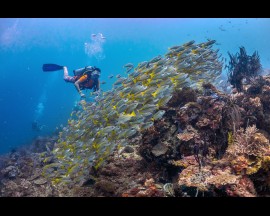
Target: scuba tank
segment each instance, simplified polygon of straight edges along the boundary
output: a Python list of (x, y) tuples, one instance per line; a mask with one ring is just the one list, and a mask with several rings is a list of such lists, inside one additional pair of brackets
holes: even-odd
[(86, 71), (87, 72), (92, 71), (96, 68), (91, 66), (85, 66), (87, 67), (76, 69), (77, 70), (73, 70), (74, 75), (77, 76), (83, 75)]

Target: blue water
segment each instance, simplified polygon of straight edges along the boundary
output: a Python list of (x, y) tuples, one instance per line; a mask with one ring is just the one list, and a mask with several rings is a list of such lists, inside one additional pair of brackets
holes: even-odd
[[(61, 124), (65, 125), (75, 104), (80, 98), (73, 85), (63, 81), (63, 71), (44, 73), (41, 68), (43, 63), (54, 63), (67, 66), (72, 76), (72, 70), (89, 65), (94, 65), (102, 69), (101, 80), (107, 82), (100, 87), (105, 91), (111, 89), (116, 78), (108, 79), (109, 74), (125, 76), (123, 65), (127, 63), (132, 63), (136, 66), (139, 62), (151, 59), (159, 54), (164, 55), (170, 46), (182, 44), (190, 40), (194, 40), (199, 43), (213, 38), (221, 45), (215, 45), (227, 59), (227, 52), (234, 53), (238, 52), (240, 46), (244, 46), (250, 56), (254, 51), (258, 51), (264, 68), (270, 68), (270, 45), (269, 41), (270, 31), (270, 19), (252, 19), (242, 18), (230, 19), (182, 18), (178, 19), (164, 18), (155, 18), (139, 19), (131, 18), (125, 19), (121, 18), (61, 19), (24, 19), (6, 19), (0, 18), (0, 121), (0, 153), (5, 153), (16, 147), (30, 143), (38, 136), (51, 135)], [(42, 131), (33, 131), (31, 124), (36, 119), (41, 125), (45, 125)], [(97, 41), (90, 35), (102, 33), (106, 39)], [(85, 93), (89, 97), (90, 91)]]

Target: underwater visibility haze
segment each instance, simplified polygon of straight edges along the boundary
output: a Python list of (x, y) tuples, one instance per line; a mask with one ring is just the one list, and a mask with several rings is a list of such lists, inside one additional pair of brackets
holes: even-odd
[[(106, 91), (111, 90), (118, 76), (127, 77), (125, 65), (130, 62), (136, 67), (139, 63), (167, 53), (170, 46), (180, 45), (192, 40), (200, 43), (210, 40), (216, 40), (215, 49), (219, 48), (219, 52), (228, 61), (228, 52), (235, 53), (243, 46), (250, 55), (255, 51), (259, 52), (262, 67), (266, 69), (270, 68), (270, 45), (269, 41), (270, 29), (270, 19), (266, 18), (71, 18), (0, 18), (0, 104), (0, 154), (6, 153), (17, 147), (29, 144), (39, 136), (47, 136), (57, 133), (57, 128), (67, 125), (72, 111), (79, 101), (80, 97), (73, 84), (67, 83), (63, 80), (63, 70), (47, 73), (42, 71), (42, 64), (51, 63), (67, 66), (70, 75), (74, 75), (72, 70), (90, 65), (95, 66), (101, 69), (101, 90)], [(85, 92), (87, 101), (94, 101), (95, 96), (91, 95), (91, 89)], [(225, 68), (223, 74), (226, 79)]]

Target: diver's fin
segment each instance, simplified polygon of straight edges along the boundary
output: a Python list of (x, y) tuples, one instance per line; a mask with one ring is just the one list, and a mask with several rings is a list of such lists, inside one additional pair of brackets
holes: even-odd
[(43, 64), (42, 69), (44, 72), (51, 72), (59, 70), (62, 70), (63, 68), (64, 67), (56, 64)]

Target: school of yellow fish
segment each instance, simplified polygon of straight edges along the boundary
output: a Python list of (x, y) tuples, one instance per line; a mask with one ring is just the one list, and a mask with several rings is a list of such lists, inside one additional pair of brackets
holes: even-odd
[[(188, 86), (199, 89), (204, 81), (214, 83), (221, 74), (223, 62), (219, 61), (218, 50), (211, 49), (216, 40), (209, 40), (203, 43), (197, 44), (192, 40), (182, 45), (170, 47), (168, 53), (163, 57), (160, 55), (150, 60), (139, 63), (131, 73), (127, 73), (127, 77), (119, 77), (116, 81), (112, 90), (103, 93), (97, 97), (96, 102), (82, 104), (83, 110), (72, 113), (67, 126), (60, 132), (58, 141), (53, 151), (55, 162), (44, 166), (43, 175), (51, 180), (53, 184), (75, 184), (84, 182), (89, 173), (90, 167), (99, 168), (113, 151), (127, 145), (130, 139), (153, 125), (155, 120), (160, 120), (166, 111), (158, 109), (166, 105), (175, 90)], [(129, 64), (126, 68), (133, 68)]]

